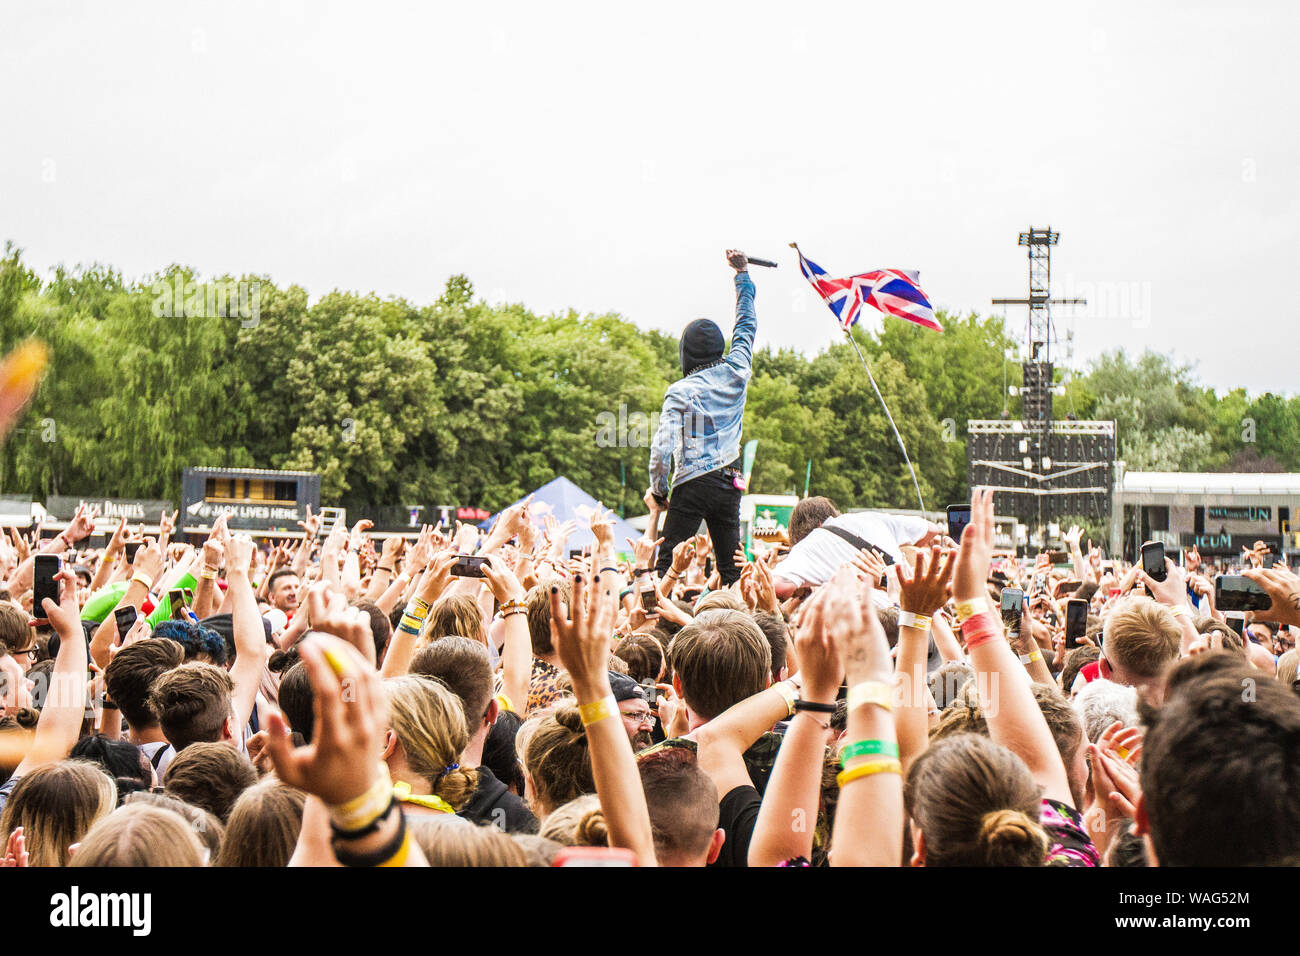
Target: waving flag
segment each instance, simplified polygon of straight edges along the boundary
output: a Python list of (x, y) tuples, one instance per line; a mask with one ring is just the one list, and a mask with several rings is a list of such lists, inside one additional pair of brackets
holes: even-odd
[(883, 313), (895, 316), (941, 332), (943, 326), (935, 319), (931, 303), (918, 285), (919, 272), (891, 269), (877, 270), (845, 278), (830, 278), (822, 268), (810, 260), (792, 243), (798, 254), (802, 272), (838, 319), (846, 331), (857, 322), (862, 307), (865, 303)]

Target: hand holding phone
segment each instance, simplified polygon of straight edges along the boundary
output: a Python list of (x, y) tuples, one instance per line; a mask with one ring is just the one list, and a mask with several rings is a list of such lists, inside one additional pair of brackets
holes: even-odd
[(1166, 580), (1167, 570), (1165, 559), (1165, 551), (1163, 543), (1155, 541), (1149, 541), (1141, 546), (1141, 562), (1143, 571), (1153, 580), (1159, 582)]
[(1073, 649), (1079, 646), (1082, 638), (1086, 635), (1089, 602), (1082, 599), (1070, 599), (1067, 603), (1065, 633), (1065, 645), (1067, 649)]
[(947, 506), (947, 514), (948, 536), (955, 542), (960, 544), (962, 534), (971, 521), (971, 505), (967, 504), (956, 504)]
[(450, 570), (451, 575), (461, 577), (469, 577), (484, 578), (483, 565), (486, 560), (486, 556), (466, 555), (458, 555)]
[(56, 577), (61, 567), (61, 558), (56, 554), (36, 554), (34, 561), (34, 573), (32, 614), (38, 624), (47, 624), (48, 620), (43, 605), (43, 599), (48, 598), (55, 602), (59, 603), (59, 585)]

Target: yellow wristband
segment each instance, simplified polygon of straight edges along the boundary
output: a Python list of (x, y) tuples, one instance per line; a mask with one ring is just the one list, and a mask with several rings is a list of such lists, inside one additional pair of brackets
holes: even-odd
[(585, 727), (615, 715), (618, 711), (616, 698), (611, 694), (604, 698), (579, 706), (580, 719)]
[(969, 618), (988, 609), (988, 605), (986, 600), (982, 598), (978, 598), (970, 601), (957, 602), (956, 611), (957, 620), (959, 625), (963, 623)]
[(145, 586), (147, 591), (151, 591), (154, 583), (153, 578), (143, 572), (136, 571), (131, 579), (131, 583), (139, 583)]
[(900, 611), (898, 617), (898, 623), (900, 627), (908, 627), (924, 631), (929, 631), (931, 627), (931, 617), (919, 614), (909, 611)]
[(207, 580), (215, 580), (218, 575), (218, 569), (209, 569), (205, 568), (200, 573), (200, 578)]
[(1031, 664), (1042, 659), (1041, 651), (1035, 650), (1029, 654), (1025, 663)]
[(409, 854), (411, 837), (408, 829), (404, 835), (402, 842), (395, 854), (386, 861), (375, 865), (381, 867), (401, 867), (405, 866)]
[(774, 690), (778, 691), (785, 700), (788, 708), (788, 716), (792, 716), (795, 712), (796, 694), (793, 685), (788, 681), (781, 681), (771, 686)]
[(894, 690), (890, 684), (879, 681), (866, 681), (855, 685), (849, 689), (847, 697), (847, 704), (850, 711), (862, 705), (874, 704), (892, 712)]
[(1171, 614), (1176, 617), (1190, 617), (1192, 612), (1188, 606), (1184, 604), (1184, 605), (1173, 606), (1169, 608)]
[(887, 773), (902, 774), (901, 765), (899, 759), (887, 758), (865, 762), (842, 771), (836, 777), (837, 785), (841, 788), (857, 779), (880, 773)]
[(393, 798), (393, 785), (386, 765), (381, 765), (381, 770), (375, 781), (365, 793), (343, 804), (328, 806), (332, 821), (340, 830), (351, 831), (364, 829), (386, 812)]

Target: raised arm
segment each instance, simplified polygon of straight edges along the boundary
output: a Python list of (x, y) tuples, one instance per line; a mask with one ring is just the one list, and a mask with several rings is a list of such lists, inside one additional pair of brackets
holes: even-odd
[(517, 577), (500, 555), (492, 555), (484, 565), (485, 577), (503, 613), (504, 642), (501, 657), (504, 694), (516, 708), (523, 708), (527, 701), (532, 662), (532, 645), (526, 615), (525, 592)]
[(752, 367), (753, 346), (757, 327), (755, 304), (755, 287), (747, 271), (747, 262), (744, 253), (737, 250), (726, 250), (727, 261), (737, 272), (734, 280), (737, 295), (736, 308), (736, 320), (733, 329), (731, 346), (725, 361), (747, 376)]
[(248, 535), (234, 535), (227, 546), (227, 584), (232, 596), (232, 626), (236, 657), (229, 673), (234, 684), (233, 703), (236, 729), (240, 734), (248, 721), (254, 705), (266, 660), (265, 632), (249, 576), (249, 570), (254, 544)]
[(41, 610), (60, 637), (60, 645), (36, 729), (32, 748), (14, 771), (14, 776), (21, 776), (40, 766), (65, 758), (77, 741), (86, 711), (86, 675), (88, 666), (86, 642), (81, 624), (76, 575), (68, 568), (55, 575), (61, 585), (59, 604), (45, 597)]
[(994, 539), (994, 510), (992, 489), (976, 489), (973, 494), (971, 523), (963, 535), (953, 581), (953, 593), (971, 661), (977, 675), (990, 738), (1020, 756), (1047, 797), (1074, 806), (1064, 765), (1047, 723), (1033, 695), (1028, 675), (1006, 638), (999, 613), (990, 606), (986, 585)]
[(656, 866), (652, 828), (636, 760), (609, 683), (607, 667), (609, 645), (617, 604), (617, 594), (612, 575), (596, 574), (591, 577), (592, 596), (588, 603), (586, 574), (575, 575), (572, 596), (574, 616), (571, 621), (556, 586), (551, 588), (552, 636), (558, 657), (571, 678), (587, 738), (596, 790), (608, 828), (610, 845), (634, 851), (641, 866)]
[(917, 550), (911, 570), (902, 562), (897, 570), (901, 592), (901, 608), (899, 618), (899, 643), (896, 664), (896, 679), (900, 690), (895, 717), (902, 772), (906, 774), (912, 762), (925, 750), (928, 743), (930, 695), (927, 677), (927, 664), (933, 615), (946, 601), (947, 589), (952, 576), (954, 551), (942, 555), (937, 544), (928, 552)]

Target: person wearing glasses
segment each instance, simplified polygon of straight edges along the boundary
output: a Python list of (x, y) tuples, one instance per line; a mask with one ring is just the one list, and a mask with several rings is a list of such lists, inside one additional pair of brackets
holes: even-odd
[(644, 688), (628, 676), (611, 671), (608, 676), (624, 727), (635, 753), (651, 746), (653, 742), (653, 733), (656, 719), (650, 708)]

